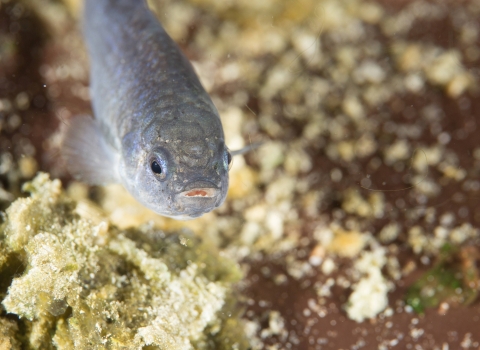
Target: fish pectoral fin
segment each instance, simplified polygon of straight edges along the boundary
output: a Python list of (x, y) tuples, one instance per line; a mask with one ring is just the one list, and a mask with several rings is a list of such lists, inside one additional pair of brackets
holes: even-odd
[(238, 150), (230, 151), (230, 153), (232, 156), (241, 155), (246, 153), (250, 151), (258, 148), (263, 145), (263, 142), (255, 142), (257, 143), (253, 143)]
[(109, 145), (97, 121), (89, 116), (79, 115), (69, 120), (67, 125), (63, 132), (63, 137), (61, 145), (61, 153), (67, 169), (76, 179), (90, 184), (101, 185), (118, 182), (118, 158), (117, 153), (112, 146)]

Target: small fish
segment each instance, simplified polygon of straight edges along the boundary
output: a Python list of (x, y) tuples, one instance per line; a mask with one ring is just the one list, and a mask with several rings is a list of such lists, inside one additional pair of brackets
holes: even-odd
[(223, 204), (227, 193), (229, 181), (228, 171), (232, 156), (225, 144), (223, 130), (217, 109), (202, 86), (189, 61), (159, 23), (143, 0), (86, 0), (83, 19), (84, 35), (90, 57), (91, 75), (91, 95), (95, 119), (83, 116), (77, 116), (71, 119), (64, 135), (62, 153), (69, 171), (79, 180), (92, 184), (121, 183), (140, 203), (161, 215), (183, 220), (198, 217)]

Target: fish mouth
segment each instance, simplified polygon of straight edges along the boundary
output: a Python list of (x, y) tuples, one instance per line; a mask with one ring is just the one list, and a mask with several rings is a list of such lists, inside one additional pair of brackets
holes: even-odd
[(221, 193), (220, 189), (216, 185), (209, 181), (196, 181), (189, 184), (184, 188), (182, 192), (178, 193), (178, 197), (189, 198), (215, 198)]
[(219, 192), (219, 190), (218, 189), (208, 188), (193, 188), (195, 189), (184, 191), (180, 193), (179, 192), (179, 196), (189, 198), (195, 198), (199, 197), (208, 198), (213, 198), (217, 196)]

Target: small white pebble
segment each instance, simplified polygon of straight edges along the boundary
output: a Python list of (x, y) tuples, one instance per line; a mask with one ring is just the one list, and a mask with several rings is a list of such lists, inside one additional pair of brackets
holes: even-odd
[(332, 273), (335, 269), (336, 268), (335, 264), (331, 258), (326, 258), (321, 267), (322, 272), (326, 275), (328, 275)]

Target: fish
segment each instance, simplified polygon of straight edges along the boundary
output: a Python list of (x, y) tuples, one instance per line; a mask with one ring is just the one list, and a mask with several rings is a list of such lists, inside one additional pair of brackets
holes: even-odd
[(217, 208), (225, 201), (229, 184), (229, 167), (232, 161), (232, 155), (225, 143), (223, 128), (218, 111), (197, 76), (190, 62), (161, 25), (144, 0), (85, 0), (83, 11), (83, 34), (90, 62), (90, 92), (94, 118), (80, 114), (70, 119), (64, 133), (61, 150), (67, 170), (78, 180), (94, 185), (105, 185), (111, 183), (120, 183), (140, 203), (158, 214), (180, 220), (186, 220), (196, 218)]

